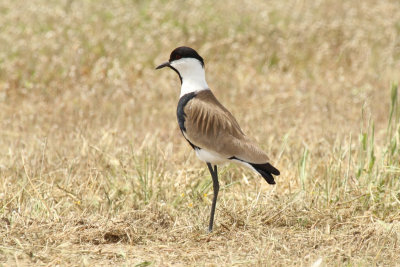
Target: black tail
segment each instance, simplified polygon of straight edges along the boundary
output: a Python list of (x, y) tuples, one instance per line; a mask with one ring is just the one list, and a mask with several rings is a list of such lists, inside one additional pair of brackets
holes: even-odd
[(259, 164), (255, 164), (249, 163), (256, 171), (260, 173), (265, 180), (270, 184), (275, 184), (274, 178), (272, 175), (272, 174), (276, 175), (280, 175), (280, 174), (279, 170), (274, 167), (270, 164), (269, 163)]

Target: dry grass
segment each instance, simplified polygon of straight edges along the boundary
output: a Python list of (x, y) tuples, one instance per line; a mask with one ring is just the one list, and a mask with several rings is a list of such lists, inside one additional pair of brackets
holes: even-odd
[[(187, 265), (308, 266), (314, 263), (328, 266), (398, 265), (400, 261), (400, 110), (396, 84), (400, 78), (400, 5), (398, 1), (311, 1), (252, 1), (251, 5), (241, 2), (185, 1), (71, 1), (0, 1), (0, 262), (4, 265), (105, 265), (170, 266)], [(177, 129), (175, 113), (179, 92), (179, 80), (172, 71), (154, 71), (154, 67), (167, 59), (172, 48), (185, 44), (195, 48), (205, 57), (208, 81), (217, 97), (235, 114), (246, 133), (254, 137), (269, 154), (281, 172), (273, 188), (250, 171), (231, 165), (221, 168), (220, 177), (222, 189), (217, 208), (215, 232), (207, 235), (206, 230), (212, 194), (211, 179), (205, 165), (197, 160)]]

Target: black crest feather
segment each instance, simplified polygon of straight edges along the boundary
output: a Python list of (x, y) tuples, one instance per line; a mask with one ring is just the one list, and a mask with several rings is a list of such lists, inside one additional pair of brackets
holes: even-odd
[(183, 46), (182, 46), (173, 50), (170, 56), (169, 62), (171, 62), (175, 60), (178, 60), (182, 58), (193, 58), (198, 59), (201, 63), (203, 67), (204, 65), (204, 61), (202, 57), (193, 49), (189, 47)]

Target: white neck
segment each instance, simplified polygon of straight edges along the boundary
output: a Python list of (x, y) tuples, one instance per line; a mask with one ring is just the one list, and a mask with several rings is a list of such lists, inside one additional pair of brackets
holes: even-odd
[(205, 71), (199, 60), (192, 58), (183, 58), (170, 63), (179, 73), (182, 79), (182, 83), (180, 97), (186, 94), (193, 92), (209, 89), (208, 85), (205, 78)]

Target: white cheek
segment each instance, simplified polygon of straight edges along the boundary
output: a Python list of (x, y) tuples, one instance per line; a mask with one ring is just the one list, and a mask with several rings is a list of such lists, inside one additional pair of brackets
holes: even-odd
[(205, 71), (200, 61), (196, 59), (192, 58), (181, 58), (170, 63), (173, 68), (177, 70), (182, 79), (181, 92), (181, 96), (191, 92), (197, 91), (204, 90), (209, 88), (207, 83), (205, 79)]
[(185, 63), (183, 59), (178, 60), (174, 61), (170, 64), (170, 65), (179, 71), (180, 71), (185, 67)]

